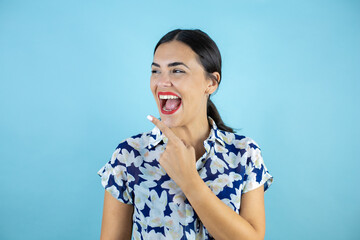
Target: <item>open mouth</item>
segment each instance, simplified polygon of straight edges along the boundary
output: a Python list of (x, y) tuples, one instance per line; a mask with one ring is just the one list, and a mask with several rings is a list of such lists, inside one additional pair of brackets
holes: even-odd
[(159, 92), (158, 95), (161, 111), (164, 114), (172, 114), (176, 112), (180, 107), (182, 102), (181, 98), (177, 95), (171, 92)]

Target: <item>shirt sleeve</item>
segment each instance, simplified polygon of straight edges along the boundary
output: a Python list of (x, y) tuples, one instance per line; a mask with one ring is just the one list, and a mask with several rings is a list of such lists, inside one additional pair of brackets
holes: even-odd
[(97, 173), (101, 178), (101, 183), (104, 188), (114, 197), (121, 202), (127, 204), (134, 204), (131, 196), (131, 189), (129, 188), (128, 179), (129, 179), (126, 165), (126, 161), (125, 157), (121, 153), (121, 149), (119, 145), (112, 155), (111, 160), (104, 165)]
[(257, 144), (251, 139), (247, 147), (248, 156), (246, 166), (244, 178), (244, 185), (242, 193), (245, 193), (249, 191), (253, 190), (263, 185), (264, 185), (264, 192), (269, 188), (273, 181), (273, 177), (270, 174), (266, 167), (262, 157), (261, 150)]

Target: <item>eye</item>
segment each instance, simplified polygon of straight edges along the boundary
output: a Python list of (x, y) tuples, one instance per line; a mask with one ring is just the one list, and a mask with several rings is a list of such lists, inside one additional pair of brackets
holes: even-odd
[(152, 68), (151, 73), (154, 74), (159, 73), (159, 70), (153, 69)]
[(173, 69), (172, 72), (175, 73), (184, 73), (186, 72), (180, 69)]

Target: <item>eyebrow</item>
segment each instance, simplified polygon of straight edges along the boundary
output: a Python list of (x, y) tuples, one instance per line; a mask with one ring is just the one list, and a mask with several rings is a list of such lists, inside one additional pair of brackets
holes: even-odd
[[(168, 67), (172, 67), (180, 65), (182, 65), (189, 69), (190, 69), (187, 65), (182, 62), (171, 62), (173, 63), (169, 63), (168, 66)], [(150, 65), (157, 67), (160, 67), (160, 65), (154, 62)]]

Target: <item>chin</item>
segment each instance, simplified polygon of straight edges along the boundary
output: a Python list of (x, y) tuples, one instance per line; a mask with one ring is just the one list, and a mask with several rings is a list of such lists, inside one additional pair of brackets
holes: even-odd
[(161, 113), (160, 118), (161, 116), (161, 120), (167, 127), (171, 128), (180, 126), (179, 125), (179, 122), (177, 118), (173, 116), (169, 116), (163, 115)]
[(182, 106), (180, 106), (175, 113), (171, 114), (165, 114), (159, 109), (158, 108), (161, 120), (166, 126), (170, 128), (177, 127), (181, 126), (181, 118), (182, 120), (183, 111)]

